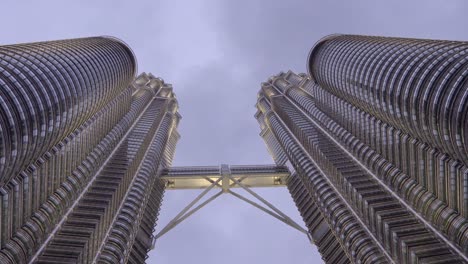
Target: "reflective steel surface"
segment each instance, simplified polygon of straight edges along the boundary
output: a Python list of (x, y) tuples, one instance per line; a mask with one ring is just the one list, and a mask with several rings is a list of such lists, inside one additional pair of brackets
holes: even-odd
[[(256, 118), (261, 128), (261, 134), (276, 165), (202, 166), (171, 167), (179, 136), (177, 129), (180, 119), (177, 99), (171, 85), (151, 74), (143, 73), (136, 76), (137, 63), (133, 52), (124, 42), (112, 37), (98, 37), (0, 46), (0, 263), (144, 263), (155, 241), (200, 208), (223, 193), (232, 194), (309, 236), (327, 263), (468, 263), (468, 42), (462, 42), (345, 35), (329, 35), (316, 42), (308, 57), (308, 74), (280, 73), (263, 82), (258, 94)], [(155, 237), (154, 232), (164, 193), (168, 189), (206, 189)], [(308, 229), (304, 229), (249, 187), (287, 187)], [(190, 209), (210, 188), (220, 188), (219, 192), (197, 207)], [(229, 189), (239, 186), (264, 204), (254, 202)]]
[(117, 39), (108, 37), (89, 38), (0, 46), (0, 263), (92, 263), (143, 262), (152, 243), (154, 228), (166, 184), (158, 176), (163, 169), (170, 166), (179, 136), (176, 130), (180, 117), (172, 87), (161, 79), (145, 73), (135, 78), (136, 60), (130, 48)]
[[(467, 146), (466, 141), (468, 103), (468, 42), (462, 42), (344, 35), (332, 35), (322, 39), (314, 46), (309, 57), (309, 74), (281, 73), (272, 77), (263, 84), (259, 94), (256, 117), (262, 129), (261, 134), (278, 165), (290, 163), (289, 167), (296, 173), (288, 179), (288, 187), (326, 263), (360, 262), (365, 263), (468, 263), (468, 224), (467, 220), (468, 200)], [(325, 230), (330, 230), (340, 247), (323, 242)], [(335, 251), (347, 253), (340, 260), (332, 259)], [(320, 215), (312, 222), (310, 217), (318, 211)], [(316, 227), (321, 221), (327, 223), (326, 227)]]

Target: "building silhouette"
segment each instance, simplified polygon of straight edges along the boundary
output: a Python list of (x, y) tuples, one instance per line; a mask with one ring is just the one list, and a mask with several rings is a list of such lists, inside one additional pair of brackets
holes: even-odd
[(88, 38), (4, 46), (0, 46), (0, 195), (1, 199), (0, 238), (0, 263), (92, 263), (144, 262), (147, 251), (152, 243), (152, 235), (165, 184), (154, 176), (170, 165), (179, 136), (176, 127), (180, 117), (177, 111), (177, 101), (170, 85), (150, 74), (142, 74), (135, 79), (136, 60), (128, 46), (120, 41), (109, 37)]
[(328, 263), (466, 263), (468, 250), (468, 224), (466, 220), (468, 212), (467, 140), (468, 122), (468, 43), (460, 42), (343, 35), (331, 35), (319, 41), (311, 51), (308, 63), (309, 74), (280, 73), (262, 84), (258, 100), (256, 117), (262, 129), (261, 134), (278, 166), (287, 163), (292, 173), (287, 182), (289, 190), (324, 260)]
[[(280, 73), (261, 84), (255, 117), (260, 125), (261, 135), (276, 165), (238, 165), (170, 167), (179, 137), (177, 129), (180, 118), (177, 100), (171, 85), (151, 74), (143, 73), (137, 76), (137, 61), (131, 49), (120, 40), (110, 37), (98, 37), (0, 46), (0, 263), (144, 263), (156, 240), (204, 206), (223, 194), (228, 194), (250, 204), (308, 236), (309, 240), (316, 245), (325, 263), (468, 263), (468, 100), (468, 44), (463, 42), (343, 35), (332, 35), (322, 39), (313, 47), (308, 60), (308, 74)], [(155, 229), (164, 191), (173, 189), (205, 189), (202, 193), (155, 235)], [(287, 187), (305, 223), (307, 231), (254, 191), (252, 187), (282, 187)], [(236, 192), (234, 188), (241, 188), (261, 202), (256, 202)], [(218, 193), (195, 206), (211, 189), (219, 189)]]

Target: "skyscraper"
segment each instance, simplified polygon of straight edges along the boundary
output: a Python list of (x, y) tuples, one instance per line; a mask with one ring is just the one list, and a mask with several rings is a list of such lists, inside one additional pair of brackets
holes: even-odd
[(164, 190), (164, 183), (157, 176), (162, 170), (170, 165), (179, 136), (176, 129), (179, 119), (177, 101), (170, 85), (150, 74), (142, 74), (136, 78), (136, 60), (130, 48), (121, 41), (108, 37), (87, 38), (5, 46), (0, 46), (0, 213), (0, 263), (89, 263), (97, 261), (101, 263), (115, 263), (122, 262), (143, 263), (152, 241), (152, 234)]
[(320, 40), (311, 51), (308, 62), (309, 74), (280, 73), (262, 84), (258, 99), (256, 117), (262, 129), (261, 134), (278, 166), (287, 163), (292, 173), (287, 184), (313, 239), (327, 263), (468, 263), (468, 224), (466, 219), (468, 212), (468, 142), (468, 43), (460, 42), (343, 35), (331, 35)]
[[(122, 41), (109, 37), (100, 37), (0, 46), (0, 263), (143, 263), (154, 241), (222, 194), (229, 194), (254, 206), (308, 236), (328, 263), (468, 263), (468, 56), (468, 43), (461, 42), (343, 35), (333, 35), (320, 40), (312, 49), (308, 60), (309, 74), (281, 73), (262, 83), (258, 97), (256, 118), (269, 151), (277, 165), (237, 165), (170, 167), (179, 137), (177, 129), (180, 118), (177, 100), (171, 85), (150, 74), (143, 73), (137, 76), (136, 58), (130, 48)], [(206, 189), (154, 236), (154, 230), (165, 189)], [(250, 188), (257, 187), (276, 187), (287, 186), (305, 222), (306, 230)], [(240, 187), (264, 204), (259, 204), (234, 191)], [(198, 201), (214, 187), (221, 190), (197, 206)]]

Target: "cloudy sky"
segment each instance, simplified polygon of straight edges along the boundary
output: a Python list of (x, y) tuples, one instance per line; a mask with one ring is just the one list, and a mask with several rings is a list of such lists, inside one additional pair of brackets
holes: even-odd
[[(254, 118), (256, 96), (260, 83), (273, 74), (290, 69), (296, 72), (304, 72), (308, 51), (317, 40), (327, 34), (340, 33), (458, 40), (468, 40), (468, 2), (464, 0), (429, 0), (413, 1), (407, 0), (331, 1), (254, 1), (229, 0), (223, 1), (154, 1), (17, 1), (2, 1), (0, 44), (6, 44), (101, 35), (111, 35), (122, 39), (130, 45), (138, 59), (139, 71), (150, 72), (173, 84), (179, 100), (182, 119), (179, 130), (182, 137), (178, 144), (174, 165), (263, 164), (272, 162), (258, 133), (259, 128)], [(149, 263), (165, 264), (170, 263), (320, 263), (320, 256), (304, 235), (234, 197), (222, 196), (158, 240), (156, 249), (150, 253)], [(198, 191), (167, 191), (158, 227), (162, 227), (196, 196)], [(265, 197), (302, 225), (301, 219), (286, 189), (258, 189)]]

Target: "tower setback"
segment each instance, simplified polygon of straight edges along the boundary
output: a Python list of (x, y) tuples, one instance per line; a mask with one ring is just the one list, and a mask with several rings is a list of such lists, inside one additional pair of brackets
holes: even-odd
[(171, 85), (149, 74), (142, 74), (136, 78), (136, 60), (130, 48), (121, 41), (108, 37), (86, 38), (4, 46), (0, 46), (0, 235), (0, 263), (92, 263), (143, 262), (152, 243), (152, 235), (164, 190), (164, 182), (157, 177), (163, 169), (170, 166), (178, 138), (177, 125), (180, 118), (176, 100)]
[(309, 74), (281, 73), (272, 77), (262, 85), (258, 99), (256, 117), (262, 129), (261, 133), (277, 165), (288, 164), (293, 173), (288, 179), (288, 187), (324, 260), (328, 263), (468, 263), (468, 224), (466, 219), (468, 207), (467, 141), (468, 89), (468, 43), (464, 42), (344, 35), (331, 35), (320, 40), (311, 51), (308, 62)]

